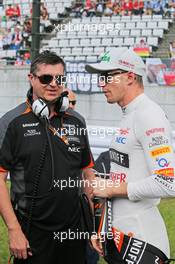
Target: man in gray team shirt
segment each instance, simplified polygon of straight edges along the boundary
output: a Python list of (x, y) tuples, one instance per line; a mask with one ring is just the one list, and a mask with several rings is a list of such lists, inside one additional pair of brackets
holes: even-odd
[[(98, 184), (94, 186), (94, 196), (112, 198), (113, 204), (113, 226), (114, 230), (122, 231), (127, 235), (131, 235), (135, 238), (145, 241), (150, 244), (161, 250), (166, 256), (170, 257), (169, 243), (165, 225), (157, 207), (161, 198), (170, 197), (175, 197), (175, 176), (174, 172), (175, 164), (175, 157), (173, 151), (171, 139), (171, 131), (169, 122), (161, 108), (144, 94), (143, 79), (142, 79), (145, 74), (145, 66), (143, 61), (135, 52), (130, 49), (124, 48), (114, 48), (102, 55), (100, 63), (86, 65), (86, 70), (90, 73), (94, 73), (99, 74), (99, 83), (106, 98), (108, 103), (112, 104), (117, 103), (121, 108), (123, 115), (119, 128), (110, 145), (110, 158), (111, 166), (110, 175), (111, 179), (106, 181), (105, 188), (100, 188), (102, 179), (96, 179)], [(94, 239), (93, 245), (101, 255), (102, 251), (99, 241)], [(115, 245), (120, 252), (120, 240)], [(131, 260), (128, 263), (138, 263)], [(116, 263), (126, 263), (121, 261)]]

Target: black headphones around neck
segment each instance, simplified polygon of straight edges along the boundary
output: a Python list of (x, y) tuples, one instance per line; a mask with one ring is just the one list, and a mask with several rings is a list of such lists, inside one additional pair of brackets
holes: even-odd
[(55, 105), (55, 109), (54, 109), (56, 113), (64, 112), (68, 109), (69, 105), (68, 92), (66, 91), (62, 92), (60, 96), (54, 100), (49, 102), (44, 102), (46, 101), (41, 98), (38, 98), (38, 99), (34, 101), (33, 98), (33, 89), (32, 87), (28, 90), (27, 94), (27, 98), (31, 106), (33, 113), (37, 116), (44, 118), (49, 118), (50, 112), (49, 105), (54, 103)]

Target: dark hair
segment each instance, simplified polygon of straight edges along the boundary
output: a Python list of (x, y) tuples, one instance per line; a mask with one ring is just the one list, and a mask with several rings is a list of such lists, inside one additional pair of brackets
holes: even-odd
[(143, 80), (142, 76), (138, 75), (136, 75), (136, 79), (137, 83), (141, 86), (143, 86)]
[(30, 73), (36, 73), (37, 69), (37, 66), (41, 64), (49, 64), (51, 65), (62, 64), (65, 70), (65, 63), (62, 58), (58, 56), (55, 52), (51, 52), (47, 50), (41, 53), (32, 61), (30, 69)]

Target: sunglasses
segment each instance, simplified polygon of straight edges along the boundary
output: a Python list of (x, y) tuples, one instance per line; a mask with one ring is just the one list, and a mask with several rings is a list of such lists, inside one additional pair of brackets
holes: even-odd
[(111, 83), (113, 80), (112, 76), (116, 75), (120, 75), (125, 73), (128, 71), (116, 71), (114, 72), (108, 72), (100, 73), (98, 76), (98, 82), (102, 82), (106, 84), (107, 83)]
[(47, 74), (46, 74), (39, 76), (35, 74), (33, 74), (34, 76), (38, 78), (41, 84), (46, 84), (44, 85), (48, 84), (47, 85), (51, 83), (53, 80), (53, 79), (55, 80), (57, 85), (62, 85), (66, 83), (66, 76), (62, 75), (58, 75), (54, 76)]
[(72, 102), (70, 99), (69, 103), (72, 103), (70, 104), (75, 105), (76, 104), (76, 100), (72, 100)]

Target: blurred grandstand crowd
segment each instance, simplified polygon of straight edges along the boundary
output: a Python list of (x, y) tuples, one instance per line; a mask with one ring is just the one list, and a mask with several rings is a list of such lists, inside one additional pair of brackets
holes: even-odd
[[(151, 1), (137, 0), (98, 0), (74, 1), (69, 3), (71, 5), (63, 6), (63, 10), (55, 9), (56, 5), (58, 5), (60, 1), (59, 0), (53, 4), (49, 1), (41, 1), (40, 10), (41, 16), (40, 33), (50, 33), (53, 29), (53, 23), (56, 21), (63, 21), (67, 18), (75, 18), (112, 16), (153, 15), (162, 15), (162, 17), (174, 19), (175, 17), (175, 0), (155, 0)], [(0, 55), (1, 61), (10, 61), (10, 64), (21, 65), (30, 64), (31, 33), (32, 27), (32, 1), (28, 1), (27, 13), (24, 9), (25, 8), (26, 10), (25, 1), (11, 1), (12, 5), (8, 0), (1, 1), (0, 2)], [(174, 48), (174, 43), (172, 46), (172, 51)], [(48, 8), (52, 5), (52, 9)]]
[(137, 0), (111, 0), (103, 1), (99, 0), (95, 1), (91, 1), (89, 0), (84, 3), (79, 1), (75, 1), (72, 5), (72, 12), (74, 13), (75, 17), (88, 16), (101, 16), (106, 15), (104, 16), (121, 15), (144, 15), (142, 14), (150, 15), (154, 14), (167, 16), (172, 18), (175, 14), (175, 1), (173, 0), (155, 0), (151, 1)]
[[(13, 4), (4, 5), (2, 0), (0, 6), (0, 51), (12, 51), (10, 52), (1, 52), (1, 58), (10, 59), (9, 57), (12, 57), (11, 64), (20, 65), (30, 64), (30, 54), (31, 42), (32, 20), (32, 5), (30, 2), (30, 8), (28, 11), (28, 15), (23, 16), (23, 4), (17, 4), (11, 5)], [(41, 3), (40, 10), (41, 18), (40, 16), (41, 25), (40, 32), (44, 31), (48, 25), (48, 18), (49, 20), (47, 9), (43, 3)]]

